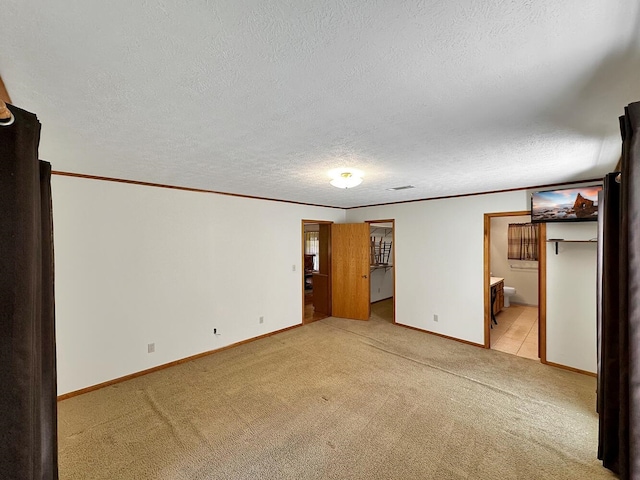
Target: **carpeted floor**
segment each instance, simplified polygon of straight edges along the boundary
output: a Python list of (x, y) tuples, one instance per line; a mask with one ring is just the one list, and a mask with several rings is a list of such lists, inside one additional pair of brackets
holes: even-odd
[(59, 413), (60, 480), (138, 479), (404, 479), (598, 479), (615, 478), (597, 462), (597, 418), (594, 411), (596, 379), (543, 365), (535, 361), (471, 346), (397, 326), (377, 316), (374, 309), (371, 321), (363, 322), (329, 318), (245, 345), (60, 402)]

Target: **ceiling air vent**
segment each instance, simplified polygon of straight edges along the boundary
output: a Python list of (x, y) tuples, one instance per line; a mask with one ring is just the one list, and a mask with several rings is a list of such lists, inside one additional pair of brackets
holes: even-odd
[(415, 186), (411, 185), (407, 185), (403, 186), (395, 187), (387, 189), (388, 190), (392, 191), (396, 191), (410, 189), (415, 188)]

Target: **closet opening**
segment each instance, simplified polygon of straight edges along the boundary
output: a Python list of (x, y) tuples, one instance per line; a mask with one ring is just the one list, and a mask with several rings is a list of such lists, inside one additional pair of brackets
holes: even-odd
[(391, 323), (395, 323), (395, 243), (394, 220), (376, 220), (367, 222), (370, 226), (370, 285), (371, 319), (376, 319)]

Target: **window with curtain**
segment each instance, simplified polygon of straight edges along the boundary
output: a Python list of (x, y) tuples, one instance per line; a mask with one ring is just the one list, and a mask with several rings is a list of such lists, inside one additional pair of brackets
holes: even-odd
[(508, 259), (513, 260), (538, 261), (538, 225), (531, 223), (525, 223), (523, 224), (509, 224), (508, 229)]
[(314, 262), (313, 269), (316, 271), (320, 269), (318, 264), (319, 260), (319, 232), (305, 232), (305, 254), (314, 254), (313, 261)]

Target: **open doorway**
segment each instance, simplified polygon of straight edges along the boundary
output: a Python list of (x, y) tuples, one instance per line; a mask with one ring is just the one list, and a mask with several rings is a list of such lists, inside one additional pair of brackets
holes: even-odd
[[(360, 223), (333, 223), (327, 226), (329, 237), (329, 272), (330, 311), (328, 315), (347, 319), (367, 321), (371, 319), (372, 299), (383, 317), (377, 320), (395, 323), (395, 270), (393, 262), (395, 257), (394, 248), (394, 220), (373, 220)], [(315, 312), (319, 311), (315, 300), (318, 293), (316, 289), (316, 274), (313, 273), (313, 293)], [(320, 249), (319, 275), (323, 273), (322, 248)], [(322, 241), (323, 224), (320, 224), (320, 240)], [(376, 304), (384, 300), (385, 304)], [(305, 223), (316, 223), (311, 220)], [(374, 279), (371, 283), (372, 274)]]
[(395, 243), (394, 220), (376, 220), (367, 222), (370, 226), (370, 283), (371, 319), (376, 319), (395, 324)]
[(531, 224), (530, 212), (526, 211), (485, 214), (485, 286), (485, 347), (544, 362), (544, 333), (545, 329), (544, 306), (544, 289), (540, 288), (544, 277), (545, 259), (544, 239), (546, 235), (545, 224)]
[(305, 324), (325, 318), (331, 315), (331, 258), (330, 254), (331, 236), (331, 222), (308, 220), (302, 220), (302, 239), (303, 265), (302, 274), (303, 302), (302, 323)]

